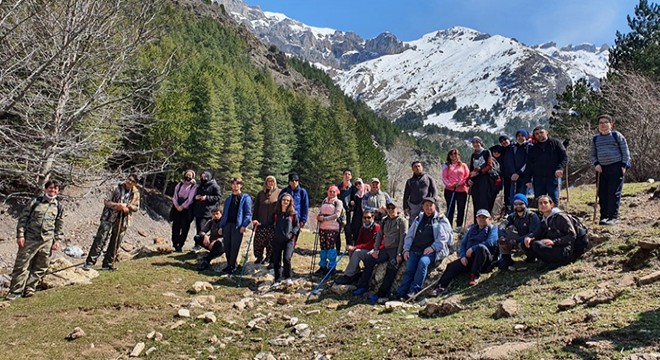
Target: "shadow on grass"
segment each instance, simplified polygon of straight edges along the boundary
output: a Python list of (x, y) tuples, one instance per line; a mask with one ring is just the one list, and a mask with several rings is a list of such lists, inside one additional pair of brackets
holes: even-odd
[(637, 320), (625, 327), (613, 330), (605, 331), (590, 337), (579, 337), (575, 339), (569, 344), (564, 347), (564, 351), (574, 354), (583, 359), (600, 358), (604, 355), (598, 351), (598, 347), (589, 348), (586, 342), (609, 341), (614, 345), (614, 351), (619, 352), (638, 348), (653, 347), (656, 351), (660, 345), (660, 309), (647, 311), (639, 314)]

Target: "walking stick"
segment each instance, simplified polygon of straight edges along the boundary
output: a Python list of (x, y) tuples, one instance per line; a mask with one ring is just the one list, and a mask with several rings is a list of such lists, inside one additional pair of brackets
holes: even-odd
[(564, 171), (565, 176), (566, 188), (566, 209), (568, 209), (569, 203), (569, 186), (568, 169), (568, 165), (566, 165), (565, 172)]
[(597, 173), (596, 184), (596, 188), (595, 201), (593, 207), (593, 225), (596, 225), (597, 221), (596, 220), (597, 211), (598, 201), (598, 195), (600, 175), (602, 173), (598, 172)]
[(312, 259), (311, 258), (310, 271), (309, 276), (312, 277), (313, 275), (315, 265), (316, 253), (318, 248), (319, 238), (320, 234), (319, 236), (320, 223), (318, 222), (317, 221), (317, 225), (315, 237), (313, 248)]
[(122, 231), (124, 214), (120, 210), (117, 228), (117, 232), (115, 236), (114, 252), (113, 255), (111, 270), (115, 270), (115, 263), (117, 258), (119, 246), (119, 239), (121, 231)]
[(447, 208), (447, 213), (448, 213), (454, 209), (452, 207), (454, 199), (456, 193), (456, 189), (454, 187), (454, 191), (452, 193), (452, 197), (451, 195), (450, 201)]
[(468, 190), (467, 197), (466, 205), (465, 207), (464, 214), (463, 229), (467, 229), (467, 219), (469, 206), (471, 194), (471, 186)]
[(44, 275), (44, 276), (56, 274), (57, 273), (68, 269), (77, 267), (85, 264), (85, 262), (84, 261), (77, 264), (71, 265), (66, 267), (51, 271), (46, 272)]
[(317, 295), (319, 292), (320, 287), (322, 286), (325, 281), (329, 276), (335, 269), (337, 265), (343, 258), (349, 252), (345, 251), (344, 251), (339, 258), (332, 267), (328, 269), (327, 273), (325, 275), (316, 287), (311, 291), (306, 300), (306, 303), (310, 299), (312, 295)]
[(254, 225), (256, 226), (253, 226), (252, 233), (249, 240), (246, 252), (243, 263), (241, 267), (241, 270), (239, 278), (237, 285), (240, 288), (243, 275), (246, 267), (247, 267), (247, 263), (249, 254), (250, 246), (254, 237), (256, 230), (258, 227), (258, 225)]
[(439, 284), (441, 278), (438, 278), (438, 279), (432, 282), (427, 286), (422, 289), (407, 299), (404, 303), (409, 303), (414, 302), (417, 297), (425, 292)]

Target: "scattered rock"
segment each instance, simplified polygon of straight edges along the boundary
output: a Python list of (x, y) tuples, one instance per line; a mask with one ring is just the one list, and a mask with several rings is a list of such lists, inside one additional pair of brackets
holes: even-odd
[(164, 244), (158, 244), (152, 245), (145, 246), (139, 249), (135, 255), (134, 259), (170, 254), (174, 252), (175, 250), (173, 246)]
[(184, 325), (185, 323), (186, 322), (182, 320), (178, 320), (178, 321), (174, 323), (174, 324), (170, 326), (170, 329), (173, 330), (178, 328)]
[(311, 311), (302, 312), (307, 316), (308, 316), (316, 314), (320, 314), (321, 311), (318, 309), (313, 309), (315, 310), (309, 310)]
[(601, 340), (597, 341), (586, 341), (585, 344), (588, 348), (606, 349), (610, 350), (614, 348), (614, 346), (611, 341), (605, 340)]
[(63, 253), (68, 256), (75, 258), (80, 258), (82, 257), (84, 253), (82, 249), (79, 246), (69, 245), (64, 248)]
[(70, 285), (85, 284), (90, 284), (91, 280), (99, 276), (98, 271), (92, 269), (85, 271), (77, 267), (73, 267), (73, 263), (64, 258), (58, 258), (51, 260), (48, 270), (48, 275), (44, 276), (42, 281), (41, 286), (46, 289)]
[(153, 239), (153, 243), (154, 245), (158, 245), (165, 244), (166, 243), (166, 239), (162, 237), (157, 237)]
[(296, 317), (291, 317), (288, 322), (286, 326), (287, 327), (292, 327), (298, 324), (299, 319)]
[(191, 316), (190, 311), (189, 309), (182, 308), (178, 310), (177, 315), (179, 317), (184, 318), (188, 318)]
[(563, 300), (558, 303), (558, 308), (560, 311), (564, 311), (573, 308), (578, 305), (577, 301), (573, 298), (570, 298)]
[(351, 292), (357, 289), (358, 288), (354, 285), (340, 284), (334, 284), (330, 289), (331, 292), (338, 295), (343, 295), (349, 292)]
[(522, 324), (515, 324), (514, 326), (514, 330), (517, 331), (522, 331), (526, 329), (527, 327), (526, 325)]
[(71, 341), (85, 336), (86, 335), (84, 331), (79, 327), (75, 327), (72, 332), (67, 335), (65, 339)]
[(513, 358), (516, 353), (521, 352), (536, 346), (536, 343), (532, 342), (516, 342), (514, 343), (507, 343), (499, 345), (487, 347), (477, 353), (472, 357), (476, 359), (493, 360), (508, 359)]
[(207, 323), (215, 323), (217, 320), (217, 318), (213, 312), (207, 312), (196, 317), (198, 318), (196, 319), (200, 319)]
[(644, 354), (634, 354), (629, 356), (626, 360), (660, 360), (660, 353), (648, 353)]
[(153, 339), (158, 342), (162, 341), (163, 337), (163, 334), (159, 332), (156, 332), (154, 337)]
[(638, 283), (640, 286), (650, 284), (659, 280), (660, 280), (660, 271), (656, 271), (656, 272), (650, 274), (639, 278)]
[(430, 303), (423, 309), (419, 311), (419, 315), (423, 317), (435, 317), (451, 315), (464, 309), (460, 303), (460, 299), (456, 297), (450, 297), (438, 304)]
[(277, 360), (277, 359), (272, 353), (268, 352), (260, 352), (262, 353), (258, 353), (254, 358), (254, 360)]
[(145, 344), (144, 342), (140, 342), (136, 344), (130, 354), (129, 357), (139, 357), (142, 352), (145, 348)]
[(232, 307), (240, 311), (242, 311), (246, 309), (247, 308), (251, 308), (254, 306), (252, 298), (246, 297), (232, 304)]
[(308, 337), (311, 333), (311, 329), (310, 329), (308, 324), (302, 323), (301, 323), (294, 326), (294, 330), (296, 334), (300, 337)]
[(640, 248), (651, 251), (660, 248), (660, 239), (654, 238), (650, 239), (642, 239), (638, 241), (638, 244)]
[(616, 289), (607, 288), (605, 289), (597, 289), (600, 290), (596, 292), (596, 296), (593, 297), (586, 302), (586, 305), (592, 307), (600, 304), (607, 303), (611, 302), (623, 293), (623, 289), (620, 288)]
[(596, 310), (592, 311), (589, 311), (585, 316), (584, 321), (586, 322), (590, 322), (596, 320), (600, 315), (600, 311)]
[(399, 301), (387, 301), (385, 304), (384, 312), (392, 312), (395, 310), (403, 308), (408, 308), (412, 306), (412, 305)]
[(295, 340), (296, 339), (292, 336), (287, 336), (286, 338), (282, 337), (272, 339), (268, 341), (270, 345), (277, 346), (288, 346), (292, 344)]
[(519, 305), (514, 299), (508, 299), (499, 304), (499, 305), (494, 316), (495, 319), (499, 319), (504, 317), (508, 318), (513, 317), (518, 315), (519, 309)]
[(214, 295), (199, 295), (194, 297), (189, 305), (191, 307), (205, 308), (216, 303), (216, 299)]
[(151, 339), (150, 340), (154, 338), (156, 333), (156, 331), (151, 331), (151, 332), (147, 334), (147, 339)]
[(289, 302), (287, 298), (283, 297), (278, 297), (277, 300), (277, 304), (280, 305), (287, 305)]
[(10, 303), (7, 301), (1, 301), (0, 304), (0, 310), (2, 310), (10, 307)]
[(196, 281), (188, 291), (193, 294), (197, 294), (202, 292), (211, 291), (213, 290), (213, 285), (208, 282), (200, 281)]
[(149, 356), (152, 353), (158, 349), (155, 347), (151, 347), (145, 351), (145, 356)]

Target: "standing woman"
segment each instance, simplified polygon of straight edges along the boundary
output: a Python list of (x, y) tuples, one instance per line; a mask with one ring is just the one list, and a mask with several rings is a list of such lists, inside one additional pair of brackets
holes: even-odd
[(351, 199), (349, 206), (353, 209), (351, 218), (349, 222), (351, 230), (352, 235), (352, 239), (358, 239), (359, 231), (362, 226), (362, 214), (363, 216), (362, 201), (363, 197), (371, 190), (370, 185), (363, 183), (362, 178), (357, 178), (354, 183), (355, 189), (356, 187), (356, 192)]
[[(291, 261), (294, 249), (294, 237), (299, 231), (299, 219), (297, 214), (296, 214), (292, 196), (286, 192), (279, 200), (276, 207), (276, 211), (273, 216), (274, 226), (274, 237), (272, 245), (273, 251), (271, 260), (274, 270), (274, 281), (273, 286), (280, 285), (280, 277), (283, 276), (287, 286), (293, 285), (291, 269)], [(284, 263), (283, 273), (280, 275), (280, 269)]]
[[(265, 180), (265, 184), (263, 188), (256, 197), (254, 204), (252, 222), (255, 230), (254, 241), (254, 248), (255, 264), (261, 264), (271, 260), (272, 248), (274, 216), (277, 209), (277, 202), (280, 190), (277, 186), (277, 182), (274, 176), (267, 176)], [(266, 254), (264, 259), (264, 249)]]
[(471, 188), (471, 194), (473, 201), (474, 212), (473, 221), (476, 224), (476, 214), (477, 210), (484, 209), (492, 213), (493, 202), (492, 202), (494, 190), (491, 185), (491, 180), (489, 177), (489, 172), (492, 167), (492, 160), (490, 152), (484, 148), (483, 141), (479, 136), (474, 136), (471, 141), (474, 152), (471, 156), (469, 167), (470, 171), (470, 178), (467, 183)]
[(337, 220), (341, 213), (343, 204), (338, 198), (339, 190), (337, 186), (333, 185), (327, 189), (327, 197), (323, 200), (317, 220), (319, 223), (319, 228), (320, 248), (321, 246), (318, 274), (324, 274), (331, 270), (333, 272), (336, 265), (337, 252), (336, 247), (336, 241), (339, 241), (340, 231), (340, 225)]
[(449, 221), (450, 225), (453, 224), (453, 218), (455, 209), (457, 209), (457, 219), (456, 224), (458, 228), (462, 228), (466, 204), (468, 187), (467, 183), (470, 177), (470, 171), (467, 165), (460, 160), (460, 153), (455, 147), (449, 150), (446, 161), (442, 168), (442, 179), (444, 186), (444, 197), (448, 206), (446, 215)]
[(174, 194), (172, 200), (173, 204), (173, 208), (171, 212), (172, 228), (172, 243), (176, 252), (181, 252), (187, 238), (193, 216), (191, 206), (194, 200), (197, 188), (195, 180), (195, 172), (192, 170), (186, 170), (182, 181), (177, 184), (174, 190)]

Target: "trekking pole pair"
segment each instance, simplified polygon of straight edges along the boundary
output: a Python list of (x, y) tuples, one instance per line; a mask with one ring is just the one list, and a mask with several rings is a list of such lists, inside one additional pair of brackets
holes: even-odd
[(319, 243), (319, 237), (320, 237), (319, 233), (320, 227), (320, 223), (317, 222), (317, 225), (313, 247), (312, 257), (310, 265), (310, 270), (309, 274), (310, 278), (313, 277), (314, 269), (315, 268), (316, 254), (318, 249)]

